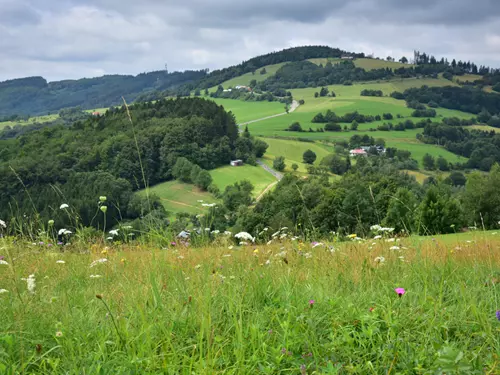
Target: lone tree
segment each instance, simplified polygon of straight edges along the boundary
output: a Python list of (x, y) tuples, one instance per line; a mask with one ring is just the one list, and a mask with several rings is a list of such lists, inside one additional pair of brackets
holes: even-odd
[(319, 94), (322, 97), (324, 97), (328, 95), (329, 91), (327, 87), (322, 87)]
[(278, 171), (280, 172), (284, 171), (284, 170), (286, 166), (285, 162), (285, 158), (283, 156), (279, 156), (275, 158), (273, 162), (273, 168)]
[(311, 150), (309, 149), (305, 151), (303, 155), (303, 162), (307, 164), (313, 164), (315, 161), (317, 157), (315, 153)]
[(291, 165), (291, 167), (295, 173), (299, 167), (296, 163), (295, 163)]
[(354, 119), (350, 126), (351, 130), (355, 131), (357, 130), (359, 125), (357, 121), (355, 120)]
[(424, 155), (423, 160), (423, 164), (425, 169), (428, 170), (434, 170), (436, 165), (435, 158), (431, 155), (427, 153), (427, 154)]

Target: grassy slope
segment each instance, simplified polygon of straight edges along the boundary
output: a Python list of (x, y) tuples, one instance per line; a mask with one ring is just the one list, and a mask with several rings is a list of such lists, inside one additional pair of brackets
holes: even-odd
[(269, 146), (263, 159), (267, 165), (271, 166), (275, 157), (280, 156), (285, 156), (285, 162), (287, 167), (285, 171), (292, 171), (291, 166), (295, 162), (299, 167), (298, 172), (306, 173), (306, 166), (303, 162), (302, 157), (304, 152), (309, 149), (316, 153), (317, 157), (315, 164), (317, 166), (324, 157), (333, 152), (332, 148), (321, 144), (279, 139), (266, 138), (262, 138)]
[(180, 212), (187, 212), (193, 214), (198, 214), (208, 210), (204, 207), (201, 204), (198, 200), (202, 200), (206, 203), (213, 203), (217, 201), (210, 193), (202, 191), (194, 186), (194, 185), (182, 183), (177, 181), (170, 181), (156, 185), (150, 188), (150, 193), (159, 196), (164, 206), (170, 213), (174, 214)]
[(210, 171), (212, 177), (214, 182), (222, 192), (226, 186), (228, 186), (245, 179), (251, 182), (254, 187), (253, 195), (256, 197), (260, 195), (270, 184), (276, 181), (273, 175), (266, 171), (261, 166), (255, 166), (246, 165), (238, 167), (227, 166)]
[(223, 106), (227, 111), (231, 111), (235, 115), (237, 123), (241, 123), (285, 112), (284, 104), (277, 102), (269, 102), (265, 101), (259, 102), (250, 102), (238, 100), (214, 98), (209, 98), (209, 100), (213, 100), (218, 104)]
[(238, 85), (248, 86), (253, 79), (254, 79), (258, 82), (265, 80), (269, 77), (274, 75), (279, 68), (285, 64), (284, 63), (277, 64), (269, 65), (264, 67), (266, 70), (266, 74), (260, 74), (261, 68), (256, 70), (255, 74), (247, 73), (224, 82), (222, 85), (225, 88), (234, 87)]
[(58, 114), (54, 114), (52, 115), (48, 115), (42, 116), (32, 117), (27, 121), (12, 121), (0, 122), (0, 130), (7, 126), (11, 126), (12, 127), (17, 125), (21, 125), (22, 126), (31, 124), (36, 123), (43, 123), (56, 120), (59, 116)]
[[(274, 245), (244, 246), (229, 250), (230, 240), (220, 240), (219, 245), (198, 249), (179, 246), (167, 251), (139, 244), (109, 247), (82, 244), (79, 254), (70, 247), (64, 252), (0, 239), (9, 266), (0, 266), (0, 287), (8, 291), (0, 295), (0, 313), (2, 317), (1, 366), (5, 373), (95, 373), (97, 366), (102, 374), (139, 374), (181, 373), (214, 374), (218, 373), (255, 374), (261, 367), (267, 373), (301, 373), (300, 366), (308, 373), (332, 374), (336, 373), (377, 374), (388, 373), (442, 373), (442, 366), (447, 364), (446, 374), (498, 373), (499, 325), (494, 312), (499, 308), (498, 277), (495, 272), (500, 266), (498, 234), (475, 232), (430, 238), (411, 237), (398, 244), (399, 250), (390, 249), (396, 244), (378, 241), (355, 244), (334, 244), (335, 252), (295, 242)], [(36, 276), (36, 292), (30, 295), (21, 277)], [(104, 257), (109, 260), (90, 269), (91, 262)], [(405, 287), (406, 294), (399, 298), (394, 290)], [(374, 260), (380, 256), (386, 258), (382, 265)]]
[[(402, 67), (410, 67), (414, 65), (408, 64), (403, 64), (399, 62), (395, 62), (375, 59), (364, 58), (361, 58), (353, 60), (355, 66), (367, 70), (379, 69), (384, 68), (389, 68), (394, 69)], [(329, 60), (333, 65), (340, 62), (343, 60), (336, 58), (314, 58), (316, 59), (311, 59), (307, 60), (319, 65), (320, 64), (325, 65)]]
[[(273, 136), (310, 138), (316, 140), (326, 140), (333, 141), (341, 139), (348, 139), (355, 134), (368, 134), (376, 138), (384, 138), (389, 146), (411, 150), (414, 158), (420, 161), (424, 154), (428, 152), (436, 156), (441, 155), (453, 162), (461, 160), (459, 157), (437, 146), (423, 144), (416, 140), (416, 134), (422, 130), (409, 130), (402, 132), (393, 131), (389, 132), (369, 131), (376, 128), (385, 121), (366, 124), (360, 124), (358, 131), (313, 133), (306, 132), (298, 133), (284, 131), (292, 122), (299, 121), (305, 130), (311, 128), (315, 130), (324, 126), (323, 124), (315, 124), (311, 122), (315, 114), (330, 109), (340, 115), (350, 112), (357, 111), (362, 114), (381, 115), (388, 112), (394, 115), (399, 114), (416, 122), (421, 119), (410, 117), (412, 110), (406, 107), (405, 102), (388, 97), (360, 97), (360, 91), (364, 89), (377, 89), (382, 90), (385, 96), (396, 90), (401, 91), (409, 87), (424, 85), (454, 85), (450, 81), (439, 79), (411, 79), (379, 83), (356, 84), (351, 86), (333, 85), (328, 88), (336, 93), (337, 97), (313, 98), (317, 88), (298, 89), (292, 90), (293, 95), (297, 100), (304, 99), (305, 104), (292, 113), (284, 116), (266, 120), (249, 125), (250, 131), (255, 135), (267, 137)], [(440, 108), (436, 109), (439, 116), (447, 117), (454, 116), (462, 118), (467, 118), (473, 115), (457, 111)], [(391, 122), (396, 123), (401, 120), (395, 119)]]

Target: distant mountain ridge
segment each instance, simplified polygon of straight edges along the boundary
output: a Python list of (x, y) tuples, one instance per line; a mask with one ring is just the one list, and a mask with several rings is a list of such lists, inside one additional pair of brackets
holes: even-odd
[(27, 77), (0, 82), (0, 117), (15, 115), (37, 115), (56, 112), (63, 108), (79, 106), (83, 109), (90, 109), (115, 105), (119, 104), (122, 96), (129, 101), (133, 101), (139, 96), (149, 92), (166, 90), (197, 81), (206, 76), (207, 70), (175, 72), (158, 71), (140, 74), (136, 76), (128, 75), (107, 75), (100, 77), (48, 82), (42, 77)]

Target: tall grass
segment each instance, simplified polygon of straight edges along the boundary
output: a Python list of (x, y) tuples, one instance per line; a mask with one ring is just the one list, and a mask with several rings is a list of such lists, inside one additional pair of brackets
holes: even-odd
[[(227, 244), (197, 249), (173, 246), (163, 250), (130, 244), (81, 248), (80, 253), (42, 250), (38, 245), (13, 243), (7, 239), (0, 240), (1, 253), (9, 265), (0, 265), (0, 288), (9, 291), (0, 295), (0, 373), (57, 374), (386, 374), (482, 373), (495, 374), (500, 372), (499, 322), (494, 315), (500, 304), (498, 291), (500, 256), (497, 250), (500, 239), (479, 235), (449, 236), (444, 240), (413, 237), (392, 242), (382, 240), (313, 246), (296, 242), (284, 242), (267, 246), (245, 246), (229, 249)], [(31, 274), (36, 276), (35, 294), (27, 292), (25, 277)], [(407, 293), (400, 297), (393, 289), (403, 287)], [(102, 258), (109, 260), (91, 267), (91, 262)]]

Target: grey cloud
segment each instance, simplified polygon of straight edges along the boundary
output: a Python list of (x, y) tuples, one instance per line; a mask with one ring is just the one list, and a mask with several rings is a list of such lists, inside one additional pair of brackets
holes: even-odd
[(221, 68), (267, 52), (304, 44), (325, 44), (351, 51), (370, 53), (383, 57), (409, 55), (414, 48), (439, 56), (454, 57), (500, 67), (500, 3), (495, 0), (365, 0), (244, 0), (133, 0), (0, 0), (0, 80), (17, 76), (42, 75), (50, 79), (72, 78), (113, 73), (136, 74), (144, 71), (161, 69), (167, 62), (170, 70)]

